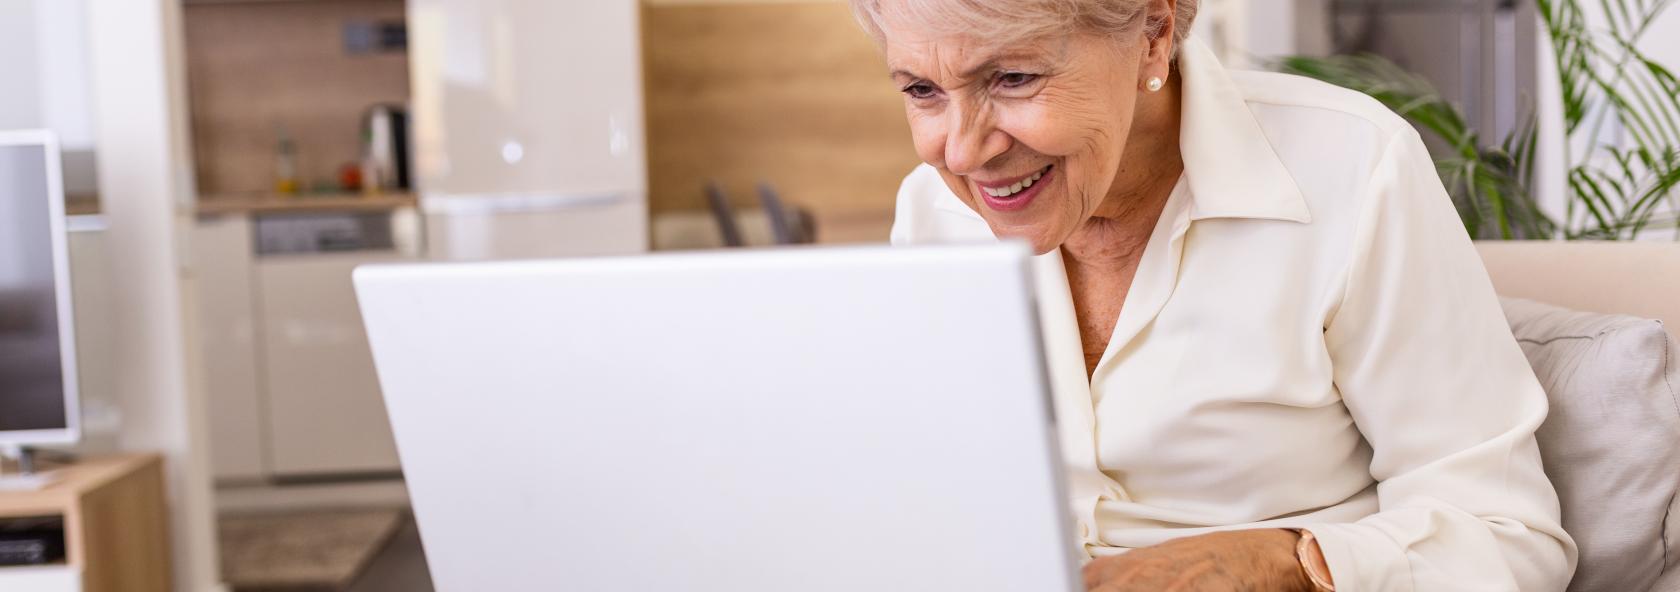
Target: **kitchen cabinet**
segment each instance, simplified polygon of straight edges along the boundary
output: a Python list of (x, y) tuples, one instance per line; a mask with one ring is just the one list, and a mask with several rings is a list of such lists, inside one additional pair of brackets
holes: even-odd
[[(323, 202), (316, 211), (228, 210), (205, 206), (194, 229), (192, 256), (197, 281), (200, 328), (210, 420), (212, 468), (218, 483), (231, 483), (398, 473), (400, 466), (351, 281), (352, 269), (365, 264), (415, 260), (419, 256), (417, 214), (412, 207), (370, 212), (366, 203), (343, 209)], [(328, 251), (309, 253), (312, 244)]]
[(399, 471), (397, 454), (351, 281), (351, 271), (359, 265), (404, 260), (400, 254), (355, 253), (317, 254), (259, 258), (256, 265), (257, 300), (262, 330), (260, 361), (264, 369), (271, 468), (275, 476)]
[(210, 423), (212, 473), (220, 481), (255, 481), (267, 476), (265, 425), (256, 340), (257, 328), (251, 225), (245, 216), (199, 217), (191, 243), (199, 305), (198, 340), (203, 350), (204, 378)]

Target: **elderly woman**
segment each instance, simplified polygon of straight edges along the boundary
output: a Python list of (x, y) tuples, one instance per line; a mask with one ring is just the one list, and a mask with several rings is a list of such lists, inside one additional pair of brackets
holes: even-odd
[(921, 165), (902, 184), (893, 236), (896, 245), (1011, 238), (1033, 247), (1043, 330), (1071, 495), (1092, 590), (1563, 590), (1573, 571), (1576, 547), (1560, 526), (1558, 499), (1543, 471), (1534, 433), (1547, 413), (1546, 398), (1504, 322), (1489, 281), (1414, 129), (1361, 94), (1296, 77), (1224, 70), (1209, 50), (1187, 36), (1198, 0), (851, 0), (859, 19), (884, 49), (892, 79), (901, 92)]

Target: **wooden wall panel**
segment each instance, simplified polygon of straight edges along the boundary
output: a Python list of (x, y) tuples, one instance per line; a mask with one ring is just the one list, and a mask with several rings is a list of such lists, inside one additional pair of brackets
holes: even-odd
[(899, 181), (919, 162), (912, 147), (900, 97), (890, 81), (878, 50), (853, 20), (844, 2), (710, 3), (665, 1), (644, 4), (643, 34), (645, 47), (651, 207), (655, 212), (705, 207), (702, 187), (707, 179), (718, 179), (738, 204), (757, 204), (754, 184), (762, 179), (778, 186), (784, 199), (812, 209), (819, 216), (819, 233), (824, 220), (889, 219)]
[(276, 127), (283, 124), (300, 149), (300, 175), (306, 187), (320, 180), (335, 180), (339, 165), (360, 158), (360, 121), (366, 108), (380, 102), (406, 102), (409, 96), (407, 60), (404, 52), (347, 55), (342, 39), (344, 25), (351, 21), (403, 21), (406, 12), (403, 0), (337, 0), (329, 2), (262, 2), (187, 4), (184, 11), (185, 45), (198, 189), (201, 194), (264, 192), (274, 187)]

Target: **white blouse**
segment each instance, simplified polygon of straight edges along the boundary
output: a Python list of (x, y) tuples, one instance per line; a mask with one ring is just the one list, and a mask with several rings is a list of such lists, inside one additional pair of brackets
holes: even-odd
[[(1339, 591), (1563, 590), (1574, 570), (1577, 549), (1560, 525), (1559, 502), (1542, 468), (1534, 433), (1547, 414), (1547, 399), (1506, 324), (1492, 286), (1417, 133), (1402, 119), (1362, 94), (1299, 77), (1225, 70), (1205, 47), (1191, 40), (1179, 57), (1184, 90), (1181, 142), (1185, 170), (1150, 239), (1106, 350), (1089, 382), (1073, 305), (1059, 251), (1041, 255), (1035, 262), (1041, 321), (1073, 505), (1085, 550), (1095, 557), (1216, 530), (1280, 527), (1308, 529), (1317, 535)], [(996, 240), (983, 220), (948, 190), (935, 170), (923, 164), (903, 181), (892, 236), (895, 244)]]

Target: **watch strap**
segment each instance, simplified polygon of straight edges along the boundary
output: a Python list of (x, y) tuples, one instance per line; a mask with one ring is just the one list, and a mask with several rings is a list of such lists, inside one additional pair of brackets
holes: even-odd
[(1300, 537), (1296, 546), (1296, 552), (1297, 558), (1308, 578), (1314, 586), (1316, 592), (1335, 592), (1335, 586), (1328, 565), (1318, 544), (1315, 536), (1310, 530), (1298, 530)]

